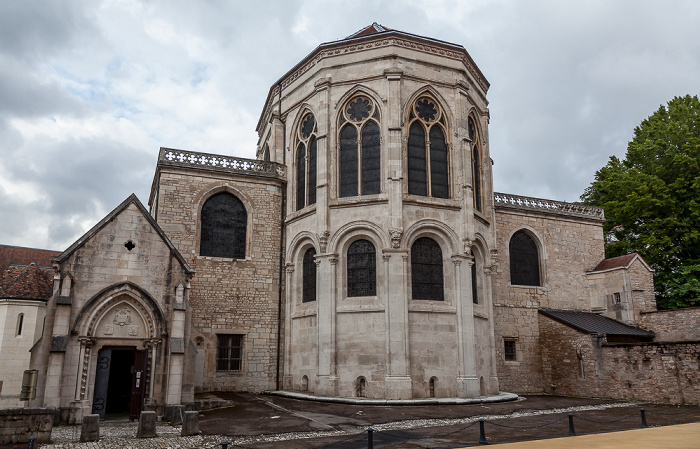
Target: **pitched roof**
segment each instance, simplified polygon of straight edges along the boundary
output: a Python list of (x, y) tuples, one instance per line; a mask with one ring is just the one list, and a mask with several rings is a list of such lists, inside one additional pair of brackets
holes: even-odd
[(134, 204), (143, 215), (158, 234), (171, 252), (178, 260), (187, 273), (193, 274), (195, 272), (180, 253), (175, 247), (164, 232), (150, 214), (145, 208), (136, 195), (132, 193), (131, 195), (80, 238), (61, 254), (52, 258), (53, 262), (61, 263), (67, 259), (71, 254), (81, 247), (91, 238), (105, 226), (113, 220), (131, 204)]
[(602, 260), (591, 272), (602, 271), (624, 268), (629, 268), (633, 261), (638, 258), (647, 269), (652, 270), (649, 266), (638, 253), (634, 253), (626, 255)]
[(358, 37), (365, 36), (382, 32), (386, 31), (390, 31), (392, 30), (374, 22), (373, 24), (363, 28), (347, 37), (345, 39), (350, 39)]
[(0, 273), (4, 272), (10, 265), (27, 266), (34, 262), (39, 267), (52, 267), (51, 258), (60, 254), (60, 251), (56, 251), (7, 245), (0, 245)]
[(615, 336), (628, 336), (646, 338), (653, 338), (655, 334), (617, 321), (612, 319), (595, 313), (540, 309), (539, 313), (577, 330), (586, 333), (596, 333)]
[(48, 300), (52, 292), (53, 273), (53, 269), (40, 269), (36, 264), (32, 263), (27, 266), (12, 266), (5, 270), (0, 277), (0, 298), (7, 298), (39, 299)]

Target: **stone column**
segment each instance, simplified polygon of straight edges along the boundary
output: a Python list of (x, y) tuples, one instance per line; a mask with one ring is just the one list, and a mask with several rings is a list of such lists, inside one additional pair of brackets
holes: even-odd
[(293, 263), (286, 264), (286, 271), (285, 294), (286, 298), (285, 303), (285, 335), (284, 340), (285, 366), (283, 380), (283, 389), (293, 389), (292, 358), (292, 335), (293, 331), (292, 326), (293, 321), (292, 318), (294, 295), (294, 275), (295, 268)]
[(166, 401), (166, 405), (176, 405), (181, 403), (183, 377), (184, 369), (184, 344), (185, 310), (174, 308), (173, 313), (171, 329), (169, 371), (167, 381), (168, 383)]
[[(402, 225), (403, 197), (403, 179), (404, 175), (403, 164), (403, 138), (401, 100), (401, 85), (402, 71), (397, 68), (385, 70), (387, 93), (386, 91), (387, 105), (383, 122), (387, 124), (387, 128), (382, 130), (382, 139), (385, 143), (386, 150), (382, 158), (382, 166), (387, 168), (383, 173), (388, 173), (388, 180), (384, 186), (389, 200), (390, 222), (392, 228), (400, 229)], [(386, 138), (383, 136), (387, 132)]]
[(455, 268), (455, 300), (457, 312), (458, 336), (458, 348), (459, 372), (457, 380), (457, 393), (458, 397), (470, 398), (480, 396), (479, 378), (476, 374), (475, 355), (475, 341), (473, 317), (473, 303), (471, 297), (471, 281), (470, 270), (474, 259), (460, 254), (451, 257)]
[(398, 248), (398, 239), (395, 239), (397, 233), (391, 232), (393, 249), (384, 249), (383, 259), (384, 263), (386, 280), (386, 288), (385, 297), (387, 298), (385, 314), (386, 328), (386, 342), (388, 373), (385, 380), (386, 399), (410, 399), (412, 395), (412, 380), (410, 376), (410, 365), (408, 331), (407, 278), (406, 274), (408, 250)]
[(319, 394), (333, 396), (337, 395), (338, 380), (336, 370), (336, 301), (337, 289), (336, 282), (338, 254), (324, 254), (315, 256), (319, 263), (317, 267), (317, 280), (327, 280), (316, 284), (318, 293), (317, 306), (318, 363), (318, 379)]
[(88, 385), (90, 364), (92, 349), (96, 341), (94, 338), (86, 337), (79, 337), (80, 346), (78, 360), (78, 372), (75, 380), (76, 384), (75, 389), (74, 399), (71, 403), (69, 421), (72, 425), (82, 422), (83, 418), (91, 412), (91, 406), (90, 401), (86, 400), (86, 393)]
[(490, 267), (484, 267), (485, 280), (484, 285), (484, 294), (485, 310), (488, 310), (489, 322), (489, 332), (490, 346), (493, 350), (490, 352), (489, 369), (489, 380), (488, 393), (494, 395), (499, 393), (499, 383), (497, 375), (497, 364), (495, 350), (496, 350), (495, 339), (495, 332), (493, 298), (493, 292), (492, 287), (493, 277), (496, 273), (497, 267), (493, 261)]

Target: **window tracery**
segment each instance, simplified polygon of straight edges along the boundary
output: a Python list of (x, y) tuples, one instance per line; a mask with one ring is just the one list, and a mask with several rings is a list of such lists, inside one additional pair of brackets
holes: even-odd
[(227, 192), (223, 192), (213, 196), (206, 201), (202, 208), (201, 215), (200, 252), (201, 256), (223, 257), (241, 259), (245, 259), (246, 242), (247, 212), (242, 202), (235, 196)]
[(368, 96), (360, 95), (350, 99), (343, 108), (339, 120), (339, 197), (347, 197), (380, 193), (380, 172), (381, 168), (380, 157), (381, 135), (379, 125), (379, 112), (374, 102)]
[(439, 244), (432, 239), (427, 237), (423, 237), (416, 240), (411, 248), (412, 300), (423, 300), (444, 301), (444, 281), (442, 252)]
[(480, 137), (475, 124), (474, 120), (470, 117), (468, 121), (468, 131), (470, 142), (472, 161), (472, 166), (474, 206), (477, 211), (482, 212), (483, 210), (483, 188), (482, 163), (482, 149)]
[(449, 145), (447, 139), (447, 119), (438, 102), (429, 96), (423, 95), (414, 102), (409, 112), (408, 125), (409, 130), (407, 144), (408, 190), (409, 194), (442, 198), (450, 198), (449, 179)]
[(296, 211), (316, 203), (317, 165), (317, 130), (315, 118), (312, 113), (307, 113), (302, 120), (297, 131), (296, 176)]

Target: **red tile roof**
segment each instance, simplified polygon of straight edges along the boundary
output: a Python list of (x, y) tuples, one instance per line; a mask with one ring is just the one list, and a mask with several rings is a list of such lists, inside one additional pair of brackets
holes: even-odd
[(381, 25), (375, 22), (371, 25), (366, 27), (347, 37), (346, 39), (349, 39), (374, 34), (386, 31), (390, 31), (392, 30)]
[(0, 273), (4, 272), (7, 268), (13, 265), (27, 266), (34, 262), (39, 267), (52, 267), (51, 258), (60, 255), (61, 251), (54, 251), (41, 249), (4, 245), (0, 245)]
[(633, 253), (627, 255), (606, 259), (602, 260), (592, 271), (603, 271), (611, 269), (616, 268), (628, 267), (635, 257), (639, 257), (637, 253)]
[(0, 298), (48, 299), (51, 295), (52, 291), (53, 275), (53, 270), (40, 269), (36, 264), (32, 263), (25, 267), (12, 266), (5, 270), (0, 278)]

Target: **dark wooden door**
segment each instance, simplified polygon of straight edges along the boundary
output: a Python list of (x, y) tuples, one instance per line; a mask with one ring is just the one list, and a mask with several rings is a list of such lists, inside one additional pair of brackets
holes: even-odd
[(130, 420), (138, 420), (142, 410), (146, 380), (146, 372), (147, 350), (135, 350), (134, 369), (132, 376), (132, 383), (130, 407)]

